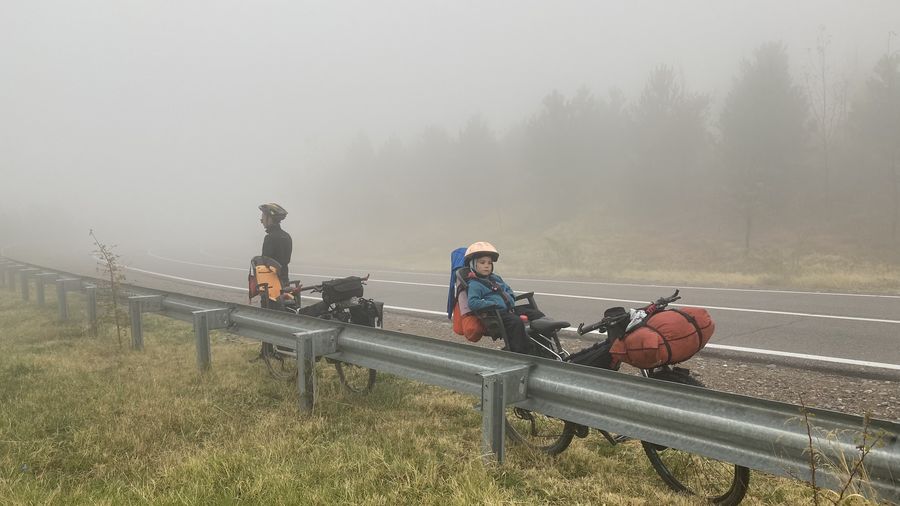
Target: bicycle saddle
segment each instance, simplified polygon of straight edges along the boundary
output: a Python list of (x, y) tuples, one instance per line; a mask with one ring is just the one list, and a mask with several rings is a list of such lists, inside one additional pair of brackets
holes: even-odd
[(542, 318), (530, 321), (530, 327), (540, 333), (550, 333), (560, 329), (566, 328), (571, 326), (570, 322), (553, 320), (549, 318)]

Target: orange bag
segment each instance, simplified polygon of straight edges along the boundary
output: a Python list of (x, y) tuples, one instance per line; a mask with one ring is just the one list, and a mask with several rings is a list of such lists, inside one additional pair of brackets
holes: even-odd
[(482, 323), (478, 317), (472, 314), (462, 316), (458, 301), (453, 309), (453, 329), (456, 334), (464, 336), (469, 342), (477, 342), (481, 340), (484, 334), (485, 329)]
[(653, 314), (640, 326), (612, 344), (610, 350), (614, 364), (624, 362), (636, 367), (645, 369), (668, 364), (674, 364), (687, 360), (697, 353), (707, 344), (715, 329), (715, 325), (707, 311), (701, 308), (685, 307), (683, 308), (670, 308)]

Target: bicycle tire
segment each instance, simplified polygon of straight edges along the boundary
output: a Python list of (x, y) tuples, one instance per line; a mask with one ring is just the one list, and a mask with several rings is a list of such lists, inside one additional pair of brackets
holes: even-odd
[(266, 366), (268, 371), (272, 377), (279, 380), (290, 381), (297, 379), (298, 373), (296, 361), (296, 357), (284, 353), (280, 351), (273, 345), (269, 343), (262, 343), (261, 356)]
[[(333, 361), (340, 381), (344, 388), (353, 393), (365, 394), (371, 391), (376, 381), (377, 373), (376, 369), (366, 369), (355, 365), (338, 361)], [(378, 328), (383, 328), (383, 315), (380, 315), (375, 319), (373, 327)]]
[(569, 422), (534, 412), (514, 407), (507, 409), (505, 420), (507, 436), (513, 443), (522, 445), (534, 450), (553, 455), (557, 455), (567, 449), (575, 434), (575, 430), (569, 428)]
[[(739, 504), (746, 493), (749, 485), (750, 472), (747, 467), (728, 463), (644, 441), (641, 441), (642, 446), (654, 470), (669, 487), (677, 492), (703, 497), (712, 504), (731, 506)], [(705, 388), (701, 382), (688, 374), (669, 370), (663, 370), (651, 374), (652, 378)]]
[(351, 364), (338, 361), (334, 361), (334, 365), (340, 381), (344, 388), (351, 392), (363, 394), (370, 392), (376, 381), (377, 370), (369, 369)]

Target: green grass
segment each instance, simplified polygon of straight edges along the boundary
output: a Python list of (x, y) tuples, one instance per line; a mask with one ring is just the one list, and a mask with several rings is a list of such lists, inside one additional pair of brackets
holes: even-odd
[[(363, 396), (342, 392), (332, 368), (321, 362), (317, 370), (320, 391), (313, 415), (298, 413), (295, 386), (268, 378), (263, 364), (247, 362), (257, 354), (257, 344), (214, 333), (212, 369), (204, 375), (197, 372), (191, 326), (155, 315), (145, 315), (145, 352), (118, 349), (113, 328), (103, 328), (99, 337), (88, 337), (80, 317), (82, 302), (73, 296), (71, 311), (75, 323), (57, 324), (53, 307), (24, 306), (12, 292), (0, 292), (0, 504), (229, 504), (233, 503), (316, 504), (697, 504), (697, 500), (671, 493), (660, 482), (635, 442), (611, 448), (596, 434), (577, 442), (557, 459), (533, 454), (520, 447), (510, 447), (507, 465), (485, 465), (480, 458), (480, 414), (473, 409), (474, 398), (382, 374), (373, 393)], [(747, 504), (810, 503), (808, 489), (801, 483), (753, 473)]]

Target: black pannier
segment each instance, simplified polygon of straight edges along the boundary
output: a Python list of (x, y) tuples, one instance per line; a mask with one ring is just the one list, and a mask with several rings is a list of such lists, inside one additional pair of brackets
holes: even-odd
[(372, 327), (381, 327), (383, 319), (383, 303), (366, 299), (360, 299), (358, 305), (349, 308), (351, 316), (350, 323)]
[(613, 368), (612, 364), (613, 360), (610, 351), (610, 341), (603, 341), (584, 349), (569, 356), (567, 360), (568, 362), (600, 368), (618, 370), (620, 364), (618, 362)]
[(362, 278), (354, 276), (344, 278), (331, 280), (322, 282), (322, 299), (327, 303), (333, 303), (343, 301), (354, 297), (362, 297), (363, 293), (363, 289)]

